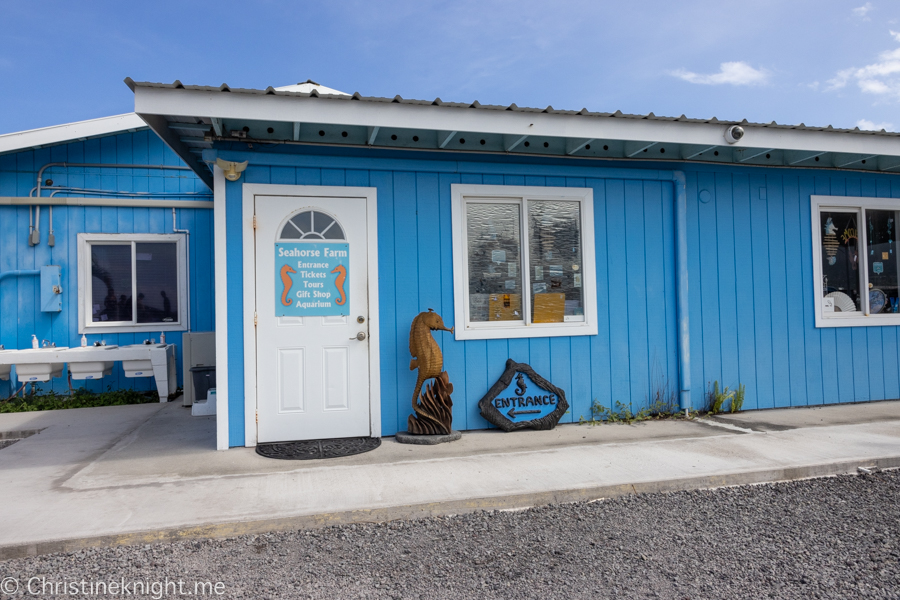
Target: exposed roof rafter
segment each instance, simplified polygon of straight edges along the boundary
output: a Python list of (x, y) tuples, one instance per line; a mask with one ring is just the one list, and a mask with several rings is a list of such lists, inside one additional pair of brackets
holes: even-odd
[(566, 155), (573, 155), (587, 146), (592, 142), (593, 142), (595, 138), (592, 138), (584, 140), (572, 139), (571, 138), (567, 140), (567, 148)]
[(835, 166), (840, 168), (841, 167), (846, 167), (858, 163), (863, 163), (868, 160), (878, 157), (880, 155), (862, 155), (853, 158), (849, 158), (839, 159), (835, 161)]
[(445, 148), (448, 143), (456, 136), (458, 132), (456, 131), (451, 131), (443, 140), (439, 145), (440, 148)]
[(626, 142), (625, 147), (625, 154), (627, 157), (632, 158), (644, 152), (657, 145), (660, 142), (651, 142), (642, 141), (638, 142)]
[(735, 151), (735, 157), (739, 163), (743, 163), (758, 157), (772, 152), (774, 148), (747, 148), (745, 149), (740, 149)]
[[(204, 164), (199, 161), (197, 157), (179, 138), (174, 132), (169, 129), (167, 120), (164, 116), (151, 114), (139, 114), (138, 116), (158, 134), (162, 139), (195, 173), (204, 183), (208, 188), (213, 189), (213, 184), (212, 173)], [(198, 141), (204, 141), (200, 137)]]
[(510, 152), (513, 150), (528, 138), (528, 135), (517, 136), (512, 136), (512, 139), (505, 136), (505, 140), (513, 139), (511, 143), (506, 144), (506, 149), (505, 147), (506, 152)]

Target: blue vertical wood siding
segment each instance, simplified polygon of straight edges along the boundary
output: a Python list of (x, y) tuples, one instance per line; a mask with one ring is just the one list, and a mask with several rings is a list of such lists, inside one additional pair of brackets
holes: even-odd
[[(647, 406), (656, 389), (676, 390), (677, 364), (675, 334), (672, 190), (669, 183), (558, 176), (525, 176), (515, 172), (449, 173), (444, 169), (361, 169), (345, 170), (339, 157), (322, 167), (297, 166), (292, 174), (281, 166), (253, 166), (251, 154), (246, 183), (274, 183), (370, 185), (378, 190), (378, 220), (382, 433), (388, 436), (406, 428), (416, 374), (408, 369), (408, 332), (413, 316), (431, 307), (452, 322), (453, 306), (450, 187), (454, 183), (592, 187), (595, 194), (596, 256), (599, 274), (600, 336), (520, 340), (458, 341), (448, 334), (436, 333), (454, 386), (454, 425), (461, 429), (480, 429), (490, 427), (478, 412), (477, 402), (500, 375), (507, 357), (530, 364), (568, 392), (571, 408), (562, 421), (571, 422), (590, 417), (593, 401), (609, 408), (619, 402), (635, 410)], [(230, 445), (243, 445), (244, 430), (243, 357), (242, 351), (243, 277), (241, 246), (229, 245), (229, 265)], [(227, 184), (229, 235), (241, 236), (241, 183)]]
[[(435, 334), (454, 385), (454, 425), (461, 430), (489, 428), (476, 404), (501, 373), (507, 357), (529, 364), (567, 391), (571, 407), (563, 422), (591, 417), (591, 404), (614, 408), (618, 402), (636, 412), (677, 387), (678, 366), (675, 303), (673, 190), (667, 181), (644, 181), (585, 163), (527, 165), (489, 160), (462, 163), (438, 157), (410, 160), (370, 153), (371, 159), (353, 156), (229, 154), (229, 159), (251, 160), (246, 182), (373, 186), (378, 190), (378, 220), (382, 433), (388, 436), (406, 428), (415, 374), (408, 370), (408, 331), (413, 316), (431, 307), (451, 322), (453, 310), (450, 186), (455, 183), (588, 187), (593, 189), (599, 328), (598, 336), (457, 342), (450, 334)], [(810, 204), (810, 194), (840, 194), (900, 197), (900, 178), (883, 175), (698, 165), (670, 165), (687, 173), (692, 403), (703, 407), (707, 388), (714, 380), (731, 388), (746, 384), (745, 409), (851, 402), (900, 397), (900, 327), (818, 329), (814, 328)], [(228, 255), (231, 371), (231, 445), (243, 445), (242, 267), (240, 246), (232, 245)], [(229, 231), (240, 236), (240, 183), (228, 183)], [(709, 191), (709, 202), (699, 202), (699, 193)]]
[[(176, 198), (158, 208), (99, 207), (54, 207), (53, 220), (56, 246), (48, 247), (49, 213), (47, 206), (42, 206), (40, 218), (41, 244), (31, 247), (27, 242), (29, 219), (27, 206), (0, 206), (0, 272), (21, 269), (35, 269), (48, 264), (60, 265), (62, 271), (63, 305), (60, 314), (40, 311), (38, 277), (9, 278), (0, 283), (0, 342), (7, 348), (31, 348), (31, 335), (54, 341), (59, 347), (80, 345), (78, 326), (77, 233), (172, 233), (171, 207), (180, 201)], [(51, 162), (136, 164), (182, 166), (180, 159), (149, 129), (22, 152), (0, 155), (0, 196), (29, 196), (41, 167)], [(191, 171), (119, 168), (52, 167), (44, 172), (43, 179), (53, 179), (53, 187), (66, 186), (114, 191), (211, 193)], [(190, 230), (188, 239), (190, 326), (191, 331), (214, 331), (214, 302), (213, 211), (209, 209), (177, 209), (178, 228)], [(111, 376), (98, 380), (74, 383), (96, 391), (121, 388), (150, 389), (153, 384), (146, 378), (126, 379), (118, 362)], [(109, 344), (126, 345), (159, 335), (152, 333), (88, 335), (91, 341), (102, 338)], [(167, 341), (178, 345), (178, 382), (182, 385), (181, 332), (167, 332)], [(63, 393), (68, 389), (65, 375), (40, 386)], [(0, 382), (0, 392), (10, 387), (8, 382)]]
[[(620, 162), (619, 167), (645, 169), (646, 178), (588, 161), (527, 162), (493, 157), (449, 161), (444, 155), (371, 152), (365, 156), (316, 154), (314, 150), (299, 155), (230, 154), (252, 163), (239, 182), (226, 184), (227, 235), (242, 239), (242, 183), (367, 186), (377, 188), (382, 428), (384, 436), (405, 429), (415, 375), (408, 368), (408, 331), (413, 316), (431, 307), (452, 323), (453, 303), (450, 186), (455, 183), (584, 187), (593, 189), (599, 334), (595, 336), (462, 342), (445, 333), (435, 334), (454, 385), (454, 425), (461, 430), (489, 428), (476, 404), (502, 371), (506, 357), (529, 364), (567, 391), (571, 408), (564, 423), (590, 417), (592, 404), (615, 409), (618, 403), (636, 411), (677, 388), (678, 367), (675, 296), (673, 185), (652, 176), (662, 167)], [(699, 408), (712, 381), (732, 387), (747, 385), (746, 409), (900, 398), (900, 327), (814, 328), (810, 194), (900, 197), (900, 178), (890, 175), (807, 170), (671, 164), (687, 174), (692, 403)], [(37, 278), (7, 279), (0, 284), (0, 341), (8, 348), (29, 346), (32, 333), (62, 345), (77, 345), (77, 233), (171, 233), (171, 208), (55, 207), (56, 247), (47, 246), (48, 210), (41, 209), (41, 245), (27, 245), (28, 207), (0, 205), (0, 272), (58, 264), (63, 268), (64, 305), (61, 314), (39, 312)], [(148, 130), (0, 156), (0, 196), (28, 196), (40, 167), (50, 161), (180, 165), (179, 159)], [(214, 330), (213, 211), (179, 208), (178, 227), (190, 229), (189, 248), (191, 330)], [(230, 445), (244, 444), (243, 276), (241, 244), (227, 245), (228, 295), (229, 424)], [(192, 173), (139, 169), (70, 168), (45, 172), (55, 185), (152, 192), (209, 192)], [(151, 387), (146, 379), (126, 379), (119, 368), (110, 378), (86, 384), (91, 388)], [(133, 344), (152, 334), (108, 334), (107, 343)], [(53, 390), (66, 390), (65, 379), (52, 381)], [(699, 201), (701, 190), (709, 193), (709, 202)], [(167, 334), (168, 339), (180, 343), (181, 334)]]

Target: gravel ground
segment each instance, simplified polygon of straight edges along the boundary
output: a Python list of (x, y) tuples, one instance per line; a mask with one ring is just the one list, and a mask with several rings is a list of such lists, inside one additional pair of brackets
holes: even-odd
[[(535, 598), (635, 598), (698, 599), (739, 598), (900, 598), (900, 470), (883, 473), (701, 491), (644, 495), (587, 503), (547, 506), (518, 512), (483, 512), (453, 517), (346, 526), (224, 539), (92, 550), (0, 562), (0, 577), (15, 577), (22, 583), (18, 594), (27, 596), (24, 584), (32, 576), (52, 582), (109, 581), (184, 581), (183, 591), (193, 593), (195, 582), (220, 582), (220, 598)], [(165, 593), (151, 589), (147, 597), (176, 597), (174, 582)]]

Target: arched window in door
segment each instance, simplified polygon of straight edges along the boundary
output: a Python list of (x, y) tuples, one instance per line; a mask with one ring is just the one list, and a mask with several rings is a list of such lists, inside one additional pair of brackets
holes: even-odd
[(325, 213), (314, 210), (305, 210), (295, 215), (287, 221), (280, 233), (279, 240), (298, 240), (309, 241), (324, 240), (341, 241), (345, 240), (345, 234), (339, 223), (332, 217)]

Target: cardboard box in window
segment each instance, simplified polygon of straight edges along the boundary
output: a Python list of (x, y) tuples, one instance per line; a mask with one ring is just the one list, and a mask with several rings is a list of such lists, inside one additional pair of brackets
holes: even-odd
[(534, 312), (533, 323), (555, 323), (564, 322), (565, 312), (565, 293), (546, 293), (544, 294), (534, 294)]
[(489, 321), (502, 321), (523, 320), (521, 308), (521, 294), (497, 294), (491, 294), (489, 299), (488, 318)]

